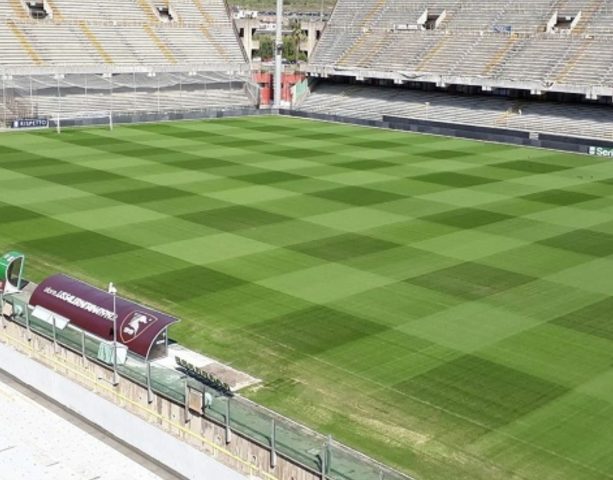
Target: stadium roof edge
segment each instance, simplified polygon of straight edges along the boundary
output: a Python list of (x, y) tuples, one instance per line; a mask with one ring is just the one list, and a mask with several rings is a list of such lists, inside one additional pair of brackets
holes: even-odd
[(69, 74), (113, 74), (150, 73), (154, 72), (159, 73), (179, 73), (196, 71), (197, 72), (223, 72), (235, 74), (248, 74), (250, 71), (250, 67), (247, 63), (229, 64), (193, 64), (181, 63), (183, 64), (165, 65), (106, 65), (102, 64), (98, 65), (87, 65), (79, 66), (75, 65), (67, 66), (33, 66), (29, 67), (17, 66), (0, 65), (0, 75), (46, 75)]
[(551, 92), (580, 94), (587, 97), (606, 96), (613, 96), (613, 88), (604, 86), (589, 86), (558, 84), (548, 84), (538, 81), (517, 81), (510, 79), (489, 79), (477, 77), (430, 74), (415, 72), (367, 70), (307, 65), (302, 68), (302, 71), (316, 77), (344, 76), (362, 80), (367, 79), (392, 80), (398, 84), (412, 82), (433, 83), (440, 86), (453, 85), (478, 86), (488, 88), (526, 90), (537, 92)]

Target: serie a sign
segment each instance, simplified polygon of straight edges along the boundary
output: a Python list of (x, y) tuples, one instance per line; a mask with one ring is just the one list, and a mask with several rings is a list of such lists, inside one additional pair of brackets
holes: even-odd
[(613, 148), (598, 147), (592, 146), (590, 147), (589, 148), (588, 153), (595, 156), (613, 158)]
[(18, 119), (13, 122), (12, 127), (17, 129), (20, 128), (46, 128), (50, 125), (48, 119), (42, 118), (28, 118), (24, 119)]

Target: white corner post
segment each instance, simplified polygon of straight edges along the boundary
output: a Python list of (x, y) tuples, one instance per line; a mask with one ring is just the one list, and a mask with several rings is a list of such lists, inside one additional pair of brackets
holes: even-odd
[(270, 467), (274, 469), (276, 467), (277, 463), (276, 440), (276, 423), (275, 418), (272, 418), (271, 423), (271, 450), (270, 463)]
[(5, 322), (4, 311), (4, 292), (0, 290), (0, 319), (1, 327), (6, 330), (7, 326)]
[(277, 0), (276, 9), (276, 28), (275, 51), (275, 65), (274, 88), (274, 108), (278, 109), (281, 105), (281, 97), (282, 75), (283, 38), (282, 34), (283, 24), (283, 0)]
[(26, 328), (27, 340), (29, 343), (32, 339), (32, 335), (30, 321), (30, 314), (28, 305), (24, 306), (26, 307), (24, 312), (25, 316)]
[[(56, 319), (55, 315), (52, 315), (52, 332), (54, 349), (54, 353), (57, 353), (58, 351), (57, 332)], [(26, 308), (27, 310), (27, 305)]]
[(327, 441), (323, 444), (321, 454), (321, 480), (327, 480), (327, 473), (331, 470), (332, 444), (332, 435), (329, 435)]
[(108, 294), (112, 295), (113, 309), (113, 376), (112, 383), (114, 386), (118, 386), (117, 361), (117, 323), (116, 300), (116, 296), (117, 290), (111, 281), (108, 287)]
[(226, 444), (230, 444), (232, 440), (232, 436), (231, 423), (230, 419), (231, 417), (231, 409), (230, 407), (231, 397), (227, 397), (226, 407), (225, 424), (225, 440)]
[(186, 374), (183, 378), (184, 382), (184, 421), (187, 425), (191, 420), (191, 416), (189, 408), (189, 390), (188, 377)]
[(147, 361), (147, 400), (149, 404), (153, 403), (153, 395), (151, 381), (151, 362), (148, 358)]
[(86, 358), (86, 351), (85, 334), (85, 330), (81, 330), (81, 354), (84, 366), (87, 363), (85, 362)]

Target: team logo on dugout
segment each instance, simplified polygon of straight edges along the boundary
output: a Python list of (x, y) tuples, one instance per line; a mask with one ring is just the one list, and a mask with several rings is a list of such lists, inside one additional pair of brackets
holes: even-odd
[(139, 311), (134, 311), (126, 316), (122, 323), (121, 330), (120, 328), (121, 339), (123, 343), (128, 343), (134, 340), (144, 333), (146, 330), (158, 320), (155, 316)]

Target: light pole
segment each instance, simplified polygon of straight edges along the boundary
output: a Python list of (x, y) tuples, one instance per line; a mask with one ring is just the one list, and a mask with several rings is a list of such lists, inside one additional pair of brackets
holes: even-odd
[(108, 288), (108, 294), (112, 295), (113, 309), (113, 380), (112, 382), (115, 387), (118, 383), (117, 364), (117, 324), (116, 301), (116, 296), (117, 290), (112, 282), (110, 282)]
[(282, 67), (283, 41), (282, 35), (283, 21), (283, 0), (277, 0), (276, 9), (276, 28), (275, 51), (275, 66), (274, 89), (274, 108), (279, 109), (281, 105)]

